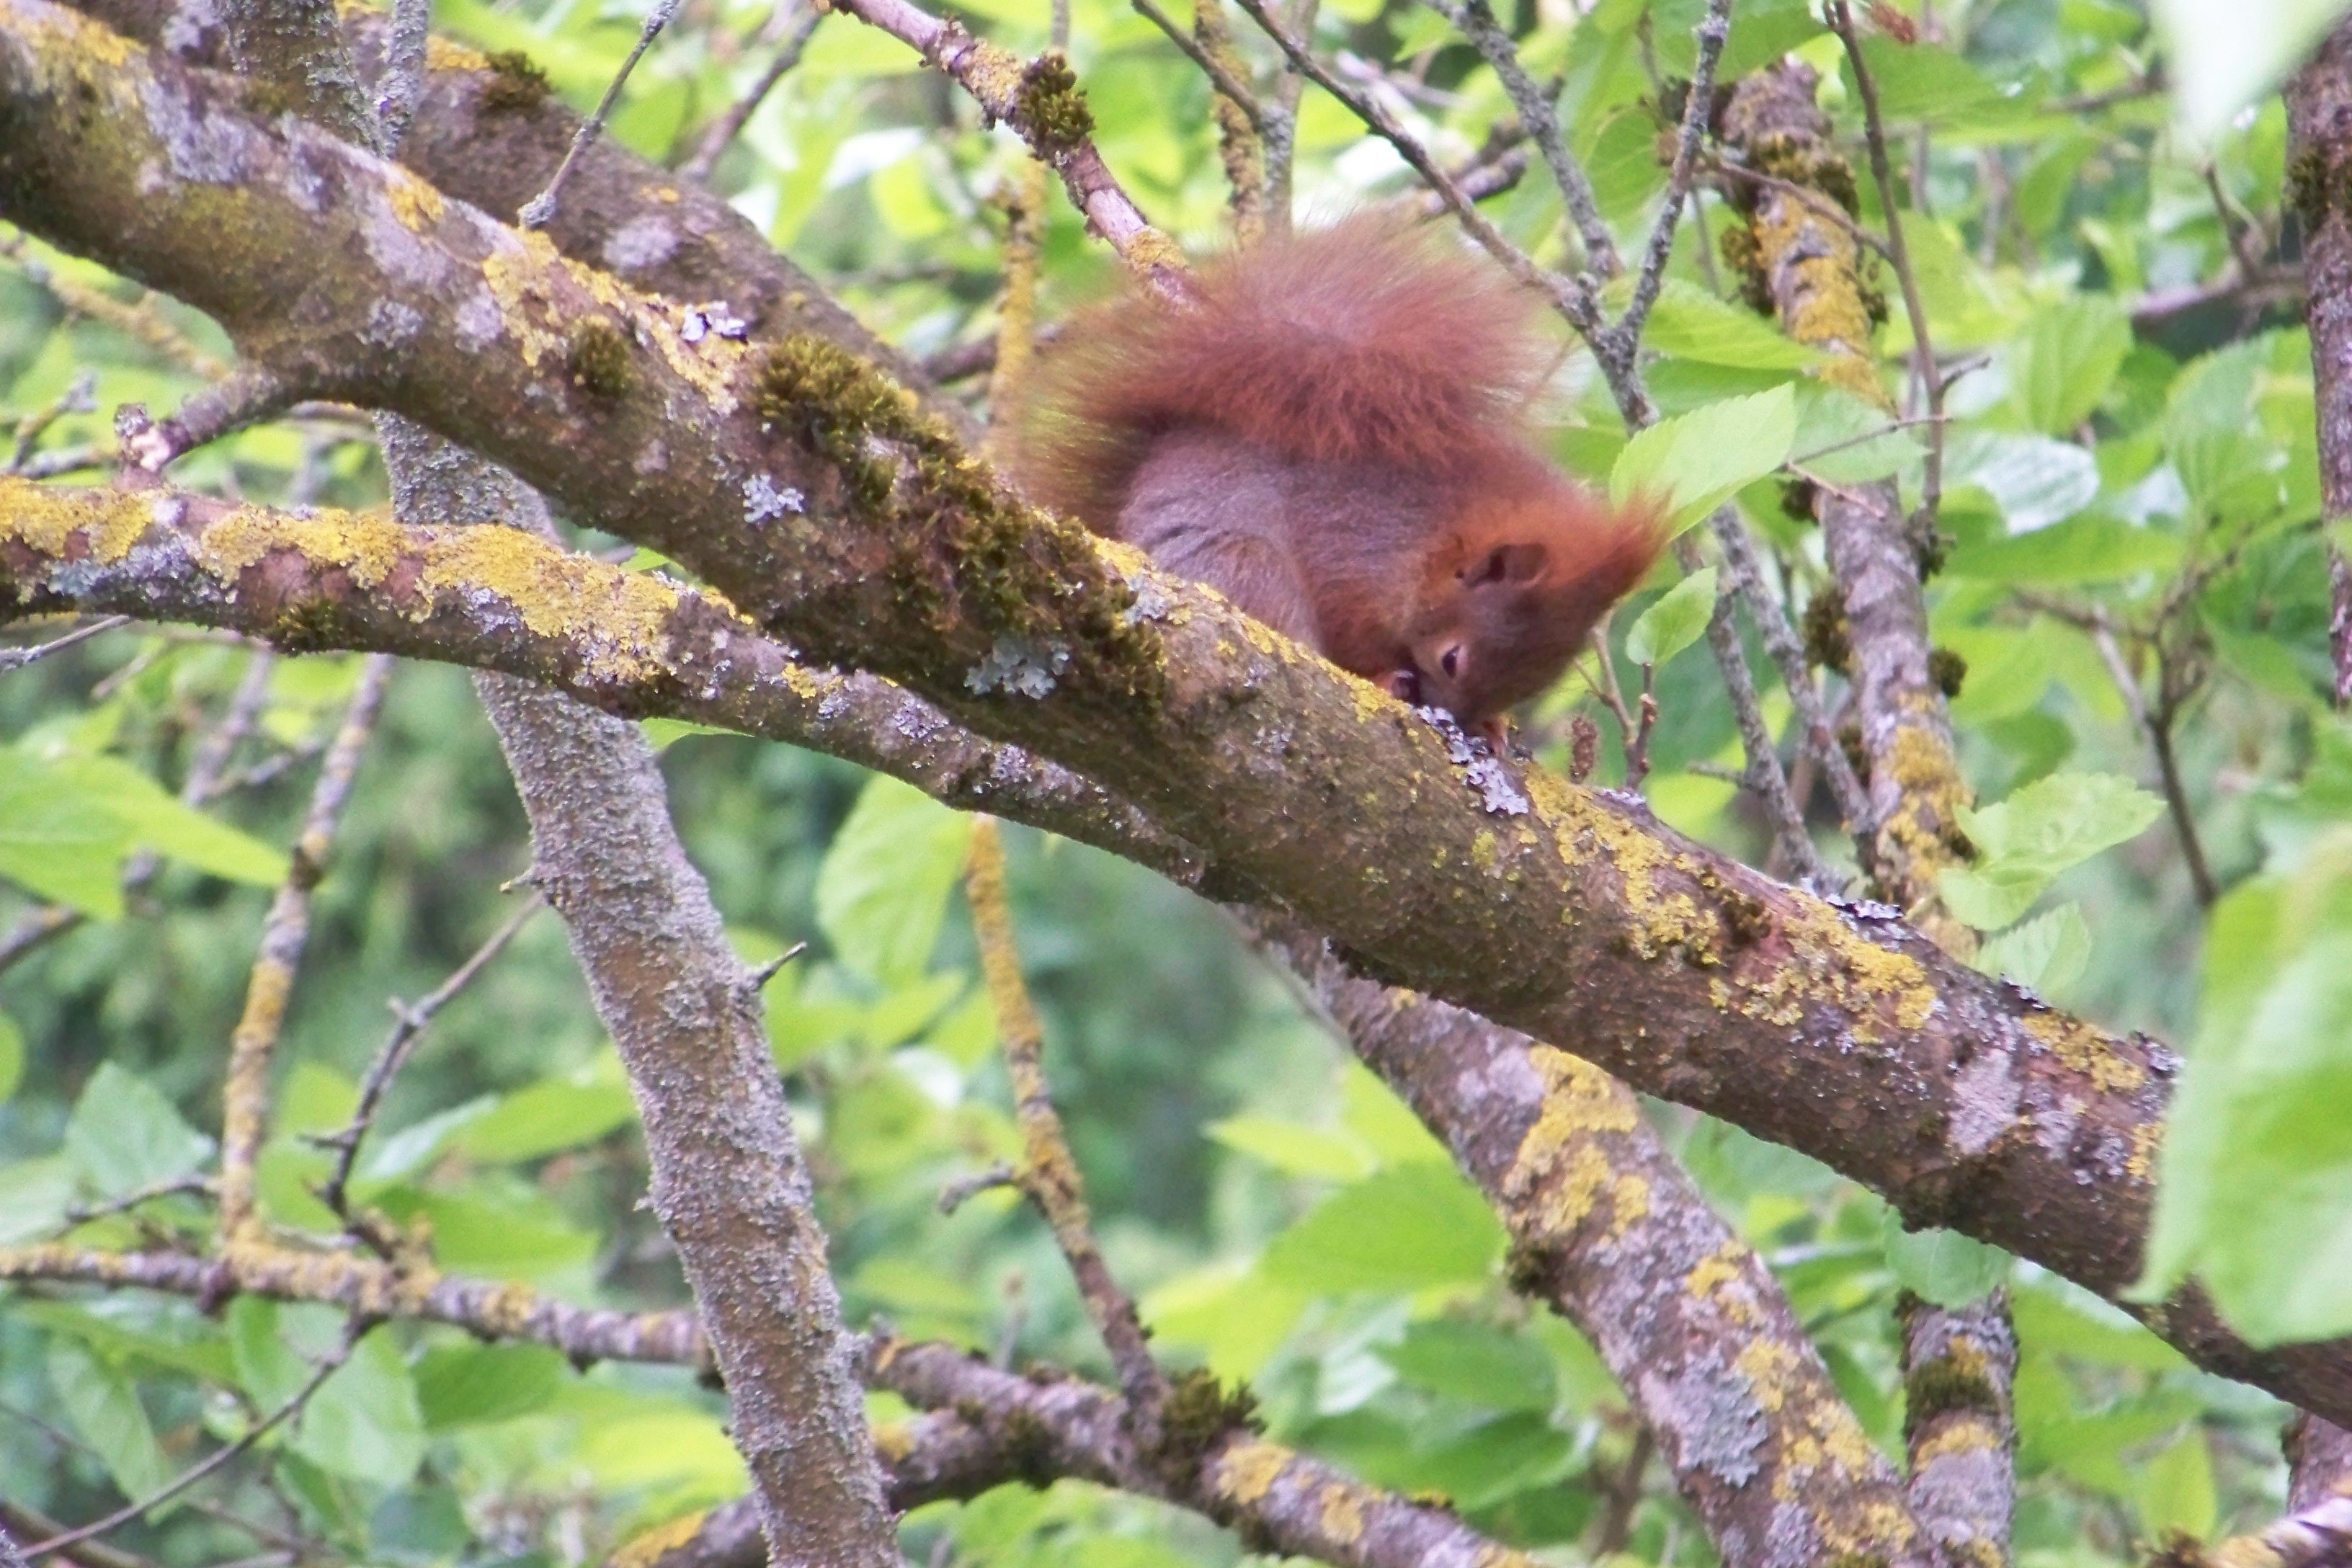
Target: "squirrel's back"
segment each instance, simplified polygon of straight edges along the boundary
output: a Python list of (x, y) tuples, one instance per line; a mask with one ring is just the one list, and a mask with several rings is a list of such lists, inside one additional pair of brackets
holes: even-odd
[(1042, 360), (1020, 422), (1014, 466), (1034, 499), (1111, 533), (1137, 474), (1158, 437), (1181, 429), (1209, 430), (1305, 463), (1378, 463), (1424, 473), (1446, 471), (1525, 426), (1528, 403), (1549, 361), (1528, 297), (1494, 264), (1391, 217), (1366, 216), (1265, 242), (1210, 262), (1195, 277), (1195, 299), (1181, 307), (1134, 294), (1082, 315)]

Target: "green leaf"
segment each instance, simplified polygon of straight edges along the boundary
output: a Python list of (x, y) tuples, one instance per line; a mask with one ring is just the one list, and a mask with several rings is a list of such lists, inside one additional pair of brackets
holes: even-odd
[(1717, 569), (1709, 565), (1685, 577), (1645, 609), (1627, 634), (1626, 656), (1637, 663), (1654, 666), (1664, 664), (1696, 641), (1707, 626), (1716, 604)]
[(2210, 1450), (2201, 1427), (2191, 1426), (2178, 1441), (2138, 1468), (2137, 1504), (2145, 1537), (2156, 1541), (2176, 1531), (2200, 1541), (2210, 1536), (2219, 1520), (2219, 1506)]
[(47, 1357), (49, 1380), (68, 1425), (97, 1454), (121, 1493), (130, 1500), (144, 1500), (164, 1487), (175, 1473), (165, 1458), (131, 1379), (116, 1365), (77, 1339), (52, 1339)]
[(1952, 550), (1945, 570), (1951, 575), (2022, 585), (2068, 585), (2169, 573), (2179, 565), (2183, 549), (2177, 537), (2116, 519), (2090, 513), (2064, 520), (2030, 532), (1965, 542)]
[(143, 847), (228, 880), (274, 886), (287, 876), (288, 861), (285, 854), (185, 805), (137, 768), (111, 756), (63, 757), (52, 764), (54, 775), (63, 786), (100, 803), (118, 816), (132, 840)]
[(1205, 1130), (1213, 1140), (1286, 1174), (1346, 1181), (1358, 1180), (1370, 1173), (1374, 1161), (1360, 1142), (1350, 1136), (1268, 1116), (1240, 1115), (1213, 1123)]
[(1617, 459), (1609, 480), (1612, 498), (1622, 502), (1641, 493), (1667, 497), (1676, 526), (1685, 526), (1707, 514), (1749, 483), (1777, 470), (1790, 455), (1797, 428), (1793, 390), (1784, 384), (1766, 392), (1712, 404), (1677, 418), (1660, 422), (1635, 436)]
[(2232, 1325), (2255, 1344), (2330, 1337), (2352, 1328), (2352, 1126), (2341, 1112), (2352, 1100), (2352, 834), (2340, 830), (2306, 848), (2294, 876), (2263, 878), (2236, 888), (2215, 908), (2207, 943), (2205, 1003), (2196, 1044), (2167, 1124), (2158, 1194), (2140, 1294), (2158, 1295), (2193, 1274)]
[(2129, 318), (2111, 295), (2071, 295), (2039, 310), (2011, 356), (2010, 370), (2012, 399), (2031, 428), (2053, 437), (2069, 435), (2101, 405), (2132, 344)]
[(1978, 849), (1978, 862), (1944, 872), (1937, 889), (1956, 917), (1980, 930), (1994, 931), (2013, 922), (2062, 873), (2103, 850), (2138, 836), (2163, 813), (2158, 797), (2117, 775), (2061, 772), (2022, 787), (1997, 805), (1960, 811), (1960, 826)]
[(1991, 497), (2011, 534), (2028, 533), (2081, 512), (2098, 497), (2101, 480), (2095, 458), (2081, 447), (2047, 437), (1978, 432), (1956, 434), (1948, 445), (1946, 470), (1947, 489), (1970, 484)]
[(1533, 1340), (1484, 1324), (1454, 1319), (1437, 1319), (1412, 1324), (1402, 1342), (1381, 1348), (1377, 1353), (1409, 1384), (1457, 1400), (1495, 1410), (1549, 1411), (1557, 1397), (1555, 1366), (1549, 1354)]
[(121, 866), (131, 847), (131, 838), (120, 816), (104, 805), (71, 791), (51, 768), (16, 747), (0, 747), (0, 875), (38, 897), (61, 902), (91, 918), (112, 921), (122, 913)]
[(1960, 1308), (1982, 1297), (2006, 1280), (2011, 1260), (2007, 1252), (1958, 1233), (1936, 1228), (1906, 1232), (1892, 1209), (1887, 1211), (1885, 1242), (1886, 1261), (1897, 1282), (1924, 1299), (1945, 1308)]
[(1440, 1285), (1475, 1285), (1486, 1282), (1502, 1254), (1505, 1238), (1500, 1226), (1475, 1190), (1449, 1167), (1416, 1163), (1386, 1171), (1336, 1194), (1269, 1244), (1261, 1267), (1268, 1279), (1297, 1289), (1328, 1294), (1355, 1290), (1408, 1290)]
[(426, 1427), (437, 1433), (453, 1427), (496, 1423), (533, 1413), (549, 1404), (564, 1384), (568, 1365), (561, 1352), (545, 1346), (517, 1344), (457, 1344), (437, 1346), (419, 1359), (415, 1373), (419, 1407)]
[(2004, 976), (2044, 994), (2064, 989), (2083, 973), (2092, 953), (2092, 936), (2079, 904), (2071, 901), (1984, 942), (1973, 962), (1982, 973)]
[(394, 1330), (381, 1326), (361, 1341), (344, 1364), (329, 1376), (304, 1407), (290, 1445), (295, 1451), (330, 1473), (386, 1488), (402, 1488), (413, 1479), (425, 1456), (425, 1427), (413, 1379), (401, 1356)]
[(1888, 478), (1920, 460), (1926, 449), (1920, 438), (1910, 430), (1892, 426), (1885, 412), (1844, 390), (1807, 382), (1797, 386), (1800, 416), (1791, 461), (1801, 465), (1807, 472), (1835, 484), (1862, 485)]
[(817, 876), (816, 900), (817, 921), (844, 965), (878, 984), (896, 986), (918, 978), (927, 966), (944, 921), (949, 896), (960, 878), (971, 821), (941, 805), (910, 785), (879, 774), (869, 782), (830, 847)]
[(456, 1135), (452, 1146), (470, 1158), (488, 1163), (520, 1163), (593, 1142), (634, 1119), (635, 1104), (614, 1058), (607, 1055), (601, 1065), (586, 1068), (559, 1079), (546, 1079), (499, 1098), (489, 1109), (467, 1121)]
[(1462, 1509), (1474, 1509), (1527, 1488), (1558, 1480), (1570, 1464), (1576, 1448), (1571, 1439), (1538, 1414), (1522, 1411), (1485, 1424), (1416, 1455), (1418, 1478)]
[(144, 1079), (106, 1061), (93, 1073), (67, 1123), (63, 1149), (88, 1184), (105, 1196), (117, 1197), (197, 1172), (211, 1155), (213, 1141), (191, 1126), (160, 1090)]
[[(1717, 365), (1766, 370), (1803, 370), (1819, 362), (1820, 353), (1788, 338), (1752, 311), (1729, 304), (1696, 285), (1679, 279), (1668, 279), (1662, 289), (1644, 333), (1643, 347), (1663, 354)], [(1632, 279), (1623, 277), (1603, 292), (1611, 304), (1620, 309), (1631, 300)]]
[(0, 1014), (0, 1103), (4, 1103), (14, 1096), (22, 1080), (26, 1058), (24, 1039), (21, 1030), (5, 1014)]

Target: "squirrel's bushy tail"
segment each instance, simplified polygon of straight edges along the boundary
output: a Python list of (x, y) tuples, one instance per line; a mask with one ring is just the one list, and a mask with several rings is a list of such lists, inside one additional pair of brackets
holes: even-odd
[(1015, 423), (1014, 467), (1034, 500), (1108, 531), (1153, 437), (1175, 428), (1211, 428), (1303, 460), (1376, 460), (1442, 471), (1525, 424), (1528, 402), (1551, 357), (1527, 295), (1492, 262), (1392, 217), (1369, 216), (1264, 243), (1210, 262), (1196, 276), (1196, 300), (1182, 307), (1132, 294), (1077, 317), (1041, 362)]

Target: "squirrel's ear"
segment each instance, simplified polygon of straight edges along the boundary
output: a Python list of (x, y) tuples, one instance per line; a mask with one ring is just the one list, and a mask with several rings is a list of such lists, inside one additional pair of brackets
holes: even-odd
[(1548, 558), (1548, 549), (1542, 543), (1529, 542), (1497, 546), (1463, 574), (1464, 581), (1473, 586), (1494, 583), (1527, 583), (1540, 575)]

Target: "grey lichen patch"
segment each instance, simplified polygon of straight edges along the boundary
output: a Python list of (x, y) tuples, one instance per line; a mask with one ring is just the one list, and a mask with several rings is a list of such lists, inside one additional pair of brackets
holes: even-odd
[(1450, 761), (1460, 769), (1466, 783), (1478, 796), (1483, 809), (1493, 816), (1526, 816), (1532, 810), (1528, 797), (1507, 766), (1488, 747), (1467, 735), (1448, 713), (1441, 710), (1425, 708), (1417, 710), (1444, 737)]
[(964, 675), (964, 685), (974, 693), (984, 695), (999, 690), (1040, 700), (1052, 692), (1070, 660), (1070, 651), (1066, 646), (1042, 645), (1000, 636), (985, 658)]
[(680, 238), (676, 225), (666, 214), (656, 213), (635, 217), (609, 235), (602, 248), (602, 258), (607, 268), (625, 277), (632, 277), (667, 262), (678, 248)]
[(163, 150), (171, 176), (179, 181), (236, 187), (253, 174), (256, 150), (254, 135), (248, 125), (229, 116), (205, 113), (181, 91), (151, 77), (140, 79), (139, 95), (145, 121), (155, 143)]
[(787, 514), (801, 514), (805, 512), (805, 497), (797, 488), (781, 487), (766, 473), (757, 473), (747, 479), (742, 488), (747, 522), (757, 525)]

